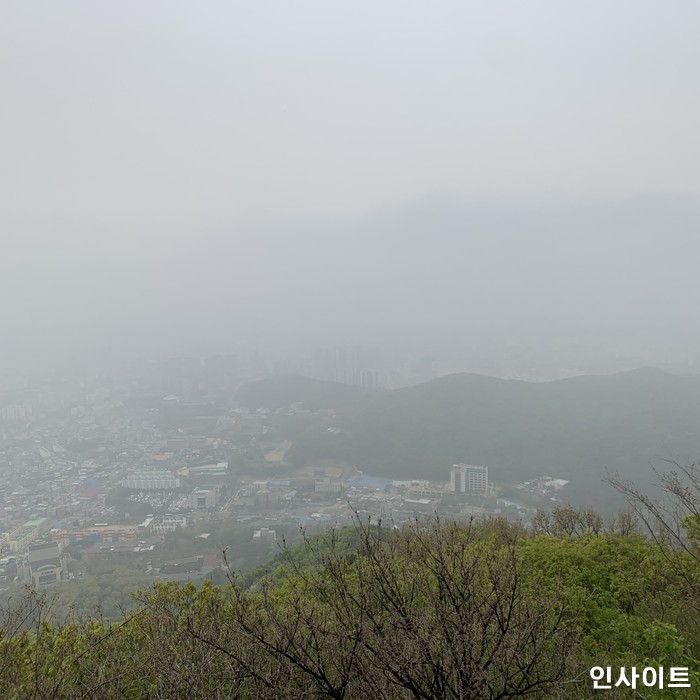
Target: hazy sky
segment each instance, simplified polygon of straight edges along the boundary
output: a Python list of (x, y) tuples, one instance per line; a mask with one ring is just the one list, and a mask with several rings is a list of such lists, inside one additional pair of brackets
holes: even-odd
[(6, 0), (0, 4), (0, 323), (0, 361), (111, 347), (136, 352), (224, 351), (244, 337), (261, 343), (412, 342), (429, 337), (438, 345), (491, 336), (493, 342), (588, 336), (643, 343), (661, 335), (679, 343), (698, 343), (696, 261), (700, 259), (700, 89), (699, 3), (693, 1), (469, 2), (310, 2)]

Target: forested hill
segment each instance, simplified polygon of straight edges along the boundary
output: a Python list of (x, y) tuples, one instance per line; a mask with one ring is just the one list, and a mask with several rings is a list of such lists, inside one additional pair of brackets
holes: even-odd
[[(632, 695), (622, 679), (607, 697), (697, 698), (700, 685), (699, 567), (693, 527), (688, 528), (691, 547), (682, 552), (641, 536), (634, 520), (621, 516), (606, 529), (595, 512), (562, 508), (529, 529), (498, 519), (460, 523), (426, 518), (397, 529), (357, 524), (351, 529), (334, 529), (293, 548), (245, 581), (235, 576), (224, 586), (165, 583), (136, 595), (138, 609), (111, 627), (96, 619), (48, 621), (46, 599), (31, 588), (0, 623), (0, 697), (15, 700), (34, 698), (124, 700), (239, 698), (275, 700), (383, 698), (387, 700), (462, 698), (561, 698), (581, 700), (602, 697), (592, 684), (591, 667), (609, 666), (616, 679), (633, 678), (630, 667), (660, 672)], [(670, 686), (672, 667), (683, 670), (681, 686)]]
[(329, 433), (324, 426), (317, 426), (297, 437), (289, 456), (297, 464), (330, 457), (349, 461), (367, 472), (397, 477), (446, 478), (448, 466), (455, 462), (485, 463), (494, 469), (494, 477), (501, 481), (545, 473), (580, 478), (584, 473), (599, 484), (605, 470), (631, 472), (632, 477), (671, 456), (685, 462), (700, 456), (700, 377), (672, 375), (655, 369), (646, 368), (613, 375), (587, 376), (542, 383), (507, 380), (472, 374), (452, 375), (409, 388), (392, 391), (370, 391), (328, 382), (297, 378), (272, 379), (242, 387), (239, 399), (248, 406), (282, 407), (301, 400), (307, 408), (337, 408), (337, 425), (347, 430), (340, 434)]

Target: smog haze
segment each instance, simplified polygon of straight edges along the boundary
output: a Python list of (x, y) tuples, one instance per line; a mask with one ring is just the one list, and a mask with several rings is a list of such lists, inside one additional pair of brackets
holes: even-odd
[(642, 363), (694, 363), (700, 355), (700, 333), (695, 322), (700, 190), (700, 94), (695, 87), (700, 51), (696, 38), (700, 9), (694, 2), (480, 3), (364, 2), (347, 3), (135, 2), (75, 2), (5, 2), (0, 23), (0, 78), (3, 88), (0, 185), (2, 368), (26, 367), (95, 355), (134, 357), (228, 353), (245, 344), (300, 356), (322, 346), (353, 344), (399, 348), (446, 358), (469, 370), (469, 359), (509, 346), (548, 355), (574, 345), (592, 354), (626, 354)]

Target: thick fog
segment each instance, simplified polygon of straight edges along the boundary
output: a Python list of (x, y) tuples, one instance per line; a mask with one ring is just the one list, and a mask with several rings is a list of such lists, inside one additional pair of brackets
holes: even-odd
[(696, 270), (700, 256), (700, 93), (696, 87), (700, 53), (697, 35), (700, 7), (696, 2), (408, 2), (135, 2), (85, 2), (5, 2), (0, 9), (0, 241), (0, 362), (4, 368), (97, 353), (130, 356), (225, 353), (243, 343), (295, 354), (342, 342), (406, 348), (436, 354), (521, 345), (543, 352), (569, 344), (654, 358), (662, 350), (700, 358)]

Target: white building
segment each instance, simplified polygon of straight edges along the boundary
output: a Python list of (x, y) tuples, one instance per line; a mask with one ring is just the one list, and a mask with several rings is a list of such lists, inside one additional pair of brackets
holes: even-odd
[(343, 490), (343, 484), (338, 481), (332, 481), (329, 477), (315, 481), (315, 493), (336, 494), (340, 494)]
[(173, 514), (166, 514), (157, 518), (153, 526), (153, 533), (159, 535), (163, 535), (177, 530), (181, 528), (187, 527), (187, 518), (185, 515)]
[(218, 504), (218, 492), (214, 489), (209, 489), (198, 487), (191, 492), (189, 499), (190, 507), (195, 510), (202, 511), (212, 508), (216, 508)]
[(253, 535), (253, 542), (269, 545), (273, 545), (276, 543), (277, 539), (276, 531), (273, 529), (263, 527), (262, 529), (256, 530)]
[(437, 485), (425, 480), (413, 480), (410, 484), (408, 491), (409, 498), (414, 499), (418, 499), (427, 498), (431, 499), (444, 497), (445, 493), (445, 487), (441, 485)]
[(121, 482), (121, 486), (128, 489), (137, 490), (170, 490), (180, 488), (180, 479), (168, 471), (153, 471), (136, 473), (130, 475)]
[(58, 543), (53, 542), (49, 543), (43, 543), (29, 546), (28, 560), (33, 586), (39, 586), (57, 582), (62, 579), (63, 566), (60, 557), (60, 549)]
[(453, 464), (450, 474), (450, 490), (454, 493), (465, 493), (486, 495), (488, 492), (488, 467), (484, 465)]

